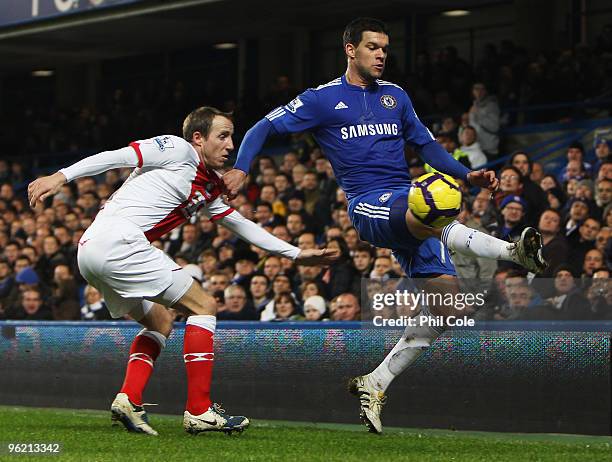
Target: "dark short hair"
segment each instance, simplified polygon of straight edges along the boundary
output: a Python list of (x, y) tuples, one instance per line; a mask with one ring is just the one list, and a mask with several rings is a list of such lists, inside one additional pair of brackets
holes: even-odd
[(272, 212), (273, 210), (273, 206), (269, 202), (261, 200), (258, 200), (255, 205), (256, 208), (260, 206), (263, 206), (267, 208)]
[(184, 139), (191, 142), (194, 132), (200, 132), (204, 138), (208, 137), (215, 116), (221, 116), (233, 121), (233, 116), (231, 112), (223, 112), (213, 107), (203, 106), (192, 111), (184, 120), (182, 130)]
[(568, 149), (579, 149), (584, 155), (584, 146), (579, 140), (575, 140), (569, 144)]
[(358, 18), (350, 22), (346, 27), (343, 34), (343, 45), (350, 43), (356, 46), (361, 42), (363, 32), (368, 31), (381, 33), (389, 35), (388, 29), (385, 23), (377, 19), (365, 17)]
[(560, 221), (562, 220), (562, 215), (560, 211), (555, 209), (550, 208), (546, 208), (540, 215), (540, 218), (544, 213), (549, 212), (551, 212), (555, 214), (559, 217)]

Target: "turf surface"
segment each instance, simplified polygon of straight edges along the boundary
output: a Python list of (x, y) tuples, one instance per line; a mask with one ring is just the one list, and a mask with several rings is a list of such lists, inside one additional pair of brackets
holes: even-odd
[[(243, 435), (206, 434), (195, 437), (185, 433), (182, 428), (182, 416), (151, 415), (151, 423), (160, 433), (159, 437), (130, 434), (117, 427), (110, 427), (110, 413), (101, 411), (0, 407), (0, 461), (48, 460), (87, 461), (207, 461), (271, 461), (275, 460), (302, 461), (437, 461), (556, 461), (598, 461), (612, 460), (612, 438), (570, 435), (514, 434), (475, 432), (459, 432), (390, 428), (381, 436), (368, 434), (362, 426), (269, 421), (255, 421)], [(8, 455), (7, 443), (59, 442), (62, 446), (60, 456), (22, 455)]]

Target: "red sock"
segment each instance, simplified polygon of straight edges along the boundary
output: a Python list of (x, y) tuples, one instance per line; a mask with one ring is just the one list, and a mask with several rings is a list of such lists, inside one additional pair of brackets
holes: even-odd
[(153, 370), (154, 362), (158, 356), (161, 350), (160, 344), (150, 336), (145, 334), (141, 331), (135, 338), (131, 346), (130, 353), (125, 378), (120, 392), (127, 394), (131, 402), (137, 405), (142, 405), (142, 394)]
[(214, 358), (214, 334), (216, 322), (216, 317), (209, 315), (196, 315), (188, 318), (185, 330), (184, 341), (184, 360), (186, 365), (188, 390), (186, 410), (193, 415), (199, 415), (207, 411), (211, 405), (210, 390)]

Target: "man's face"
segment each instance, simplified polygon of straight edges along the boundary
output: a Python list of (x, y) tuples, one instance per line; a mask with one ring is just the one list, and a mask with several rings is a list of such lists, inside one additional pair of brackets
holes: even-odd
[(288, 181), (287, 177), (284, 175), (277, 175), (274, 180), (274, 185), (279, 192), (284, 192), (287, 188), (289, 184)]
[(226, 308), (229, 312), (240, 312), (246, 304), (246, 297), (243, 291), (236, 287), (232, 287), (225, 296)]
[(288, 277), (284, 276), (280, 276), (276, 277), (273, 283), (273, 291), (277, 294), (281, 293), (282, 292), (289, 292), (291, 289), (290, 283)]
[(274, 278), (281, 270), (281, 264), (279, 259), (275, 257), (269, 257), (264, 264), (264, 268), (263, 270), (265, 275), (270, 279)]
[(42, 301), (39, 293), (35, 291), (30, 290), (26, 290), (22, 295), (22, 306), (24, 310), (28, 314), (32, 314), (36, 313), (42, 304)]
[(302, 189), (308, 191), (312, 191), (317, 189), (317, 179), (316, 174), (312, 173), (307, 173), (306, 175), (305, 173), (302, 183)]
[(513, 226), (519, 223), (523, 216), (523, 206), (516, 202), (511, 202), (507, 205), (506, 205), (502, 211), (502, 215), (504, 218), (506, 226)]
[(520, 178), (518, 174), (512, 169), (506, 169), (501, 173), (500, 178), (500, 189), (504, 192), (515, 192), (519, 189), (520, 183)]
[(265, 277), (259, 276), (255, 276), (251, 279), (250, 286), (250, 292), (254, 298), (260, 298), (264, 296), (267, 290), (267, 281)]
[(596, 237), (596, 242), (595, 244), (597, 249), (601, 251), (603, 253), (605, 250), (605, 248), (609, 238), (610, 238), (611, 232), (610, 228), (606, 227), (602, 228), (601, 228)]
[(381, 77), (384, 71), (389, 43), (389, 36), (383, 33), (368, 31), (363, 31), (361, 40), (358, 45), (348, 44), (344, 47), (350, 63), (352, 61), (359, 75), (366, 81), (370, 82)]
[(301, 216), (300, 216), (296, 214), (293, 214), (288, 217), (287, 222), (287, 228), (290, 233), (295, 236), (302, 232), (304, 227), (302, 221)]
[(609, 146), (607, 142), (603, 142), (598, 144), (595, 149), (596, 155), (599, 159), (604, 159), (610, 155), (610, 150)]
[(369, 266), (371, 262), (371, 256), (369, 252), (365, 251), (357, 251), (353, 257), (353, 261), (354, 265), (358, 271), (362, 272), (366, 270)]
[(569, 148), (567, 152), (567, 157), (568, 161), (582, 161), (582, 157), (583, 155), (581, 150), (577, 148)]
[(588, 207), (583, 201), (579, 201), (573, 203), (570, 209), (570, 218), (575, 221), (583, 220), (587, 217), (588, 213)]
[(59, 249), (57, 242), (55, 238), (49, 236), (44, 239), (43, 244), (43, 249), (44, 253), (48, 256), (50, 256), (57, 252)]
[(343, 229), (351, 225), (350, 218), (347, 210), (343, 209), (339, 209), (337, 215), (337, 221), (339, 226)]
[(299, 274), (302, 281), (314, 281), (321, 272), (321, 267), (317, 266), (299, 266), (298, 269)]
[(389, 258), (385, 258), (381, 257), (376, 259), (374, 265), (374, 273), (375, 271), (377, 277), (383, 277), (391, 268), (391, 262)]
[(606, 163), (608, 164), (603, 164), (600, 168), (597, 179), (600, 180), (605, 179), (612, 180), (612, 163)]
[(475, 100), (478, 101), (482, 100), (486, 95), (487, 93), (485, 86), (482, 84), (474, 84), (472, 90), (472, 94)]
[(537, 183), (541, 180), (544, 174), (544, 172), (543, 168), (541, 164), (535, 161), (532, 165), (530, 179), (531, 177), (531, 180)]
[(572, 160), (568, 162), (566, 171), (568, 179), (569, 178), (574, 178), (581, 177), (582, 175), (582, 163), (576, 160)]
[(254, 263), (250, 260), (245, 259), (241, 259), (236, 262), (235, 268), (237, 273), (241, 276), (247, 276), (253, 273), (254, 269)]
[(527, 285), (522, 285), (511, 289), (508, 289), (507, 293), (510, 306), (513, 308), (517, 308), (521, 309), (523, 308), (527, 308), (530, 302), (531, 298), (531, 289)]
[(283, 162), (283, 167), (286, 173), (287, 172), (291, 172), (294, 167), (298, 164), (298, 155), (292, 152), (289, 152), (284, 155)]
[(210, 280), (209, 284), (209, 288), (211, 292), (215, 292), (220, 290), (224, 290), (227, 286), (229, 282), (228, 276), (219, 274), (217, 275), (213, 275)]
[(183, 227), (183, 231), (182, 235), (183, 239), (183, 242), (190, 244), (194, 243), (196, 240), (197, 234), (196, 230), (196, 226), (189, 224), (191, 225), (186, 225)]
[(19, 249), (17, 245), (13, 244), (12, 244), (5, 246), (4, 254), (7, 259), (11, 262), (15, 262), (17, 258), (19, 253)]
[(230, 153), (234, 148), (232, 137), (234, 131), (234, 127), (232, 121), (226, 117), (217, 115), (212, 122), (210, 132), (206, 138), (200, 136), (199, 140), (193, 140), (200, 144), (201, 154), (207, 167), (215, 169), (219, 169), (223, 167), (228, 158)]
[(571, 291), (574, 287), (574, 279), (571, 273), (565, 270), (561, 270), (556, 274), (554, 282), (555, 288), (560, 294), (565, 294)]
[(601, 228), (600, 224), (596, 220), (588, 219), (580, 226), (579, 231), (581, 238), (585, 241), (594, 241), (597, 235)]
[(612, 199), (612, 181), (600, 181), (597, 187), (597, 191), (599, 200), (602, 205), (607, 205)]
[(298, 247), (302, 250), (314, 249), (316, 247), (315, 238), (313, 234), (311, 233), (305, 233), (301, 235), (300, 235), (298, 239)]
[(54, 272), (54, 281), (57, 283), (71, 279), (71, 276), (70, 271), (68, 266), (64, 265), (59, 265), (55, 267)]
[(276, 237), (286, 242), (290, 242), (291, 241), (291, 237), (286, 227), (281, 225), (280, 225), (278, 226), (277, 226), (273, 229), (272, 234)]
[(261, 224), (265, 224), (269, 222), (272, 218), (272, 213), (271, 211), (267, 205), (258, 205), (256, 209), (255, 216), (257, 223)]
[(65, 225), (70, 229), (74, 231), (75, 230), (79, 227), (79, 221), (77, 215), (73, 213), (67, 213), (65, 217)]
[(72, 239), (71, 235), (70, 235), (65, 227), (59, 227), (54, 230), (54, 234), (56, 238), (60, 241), (61, 244), (67, 244), (71, 243)]
[(596, 269), (603, 266), (603, 254), (596, 249), (591, 249), (593, 250), (588, 251), (585, 257), (584, 261), (583, 270), (588, 274), (590, 274)]
[(477, 195), (474, 200), (472, 207), (472, 213), (477, 216), (482, 216), (486, 211), (490, 201), (490, 192), (486, 190), (481, 190)]
[(92, 304), (96, 303), (101, 300), (101, 295), (99, 291), (94, 287), (93, 286), (89, 286), (86, 292), (86, 296), (85, 296), (87, 304)]
[(273, 186), (269, 185), (265, 185), (261, 190), (260, 195), (260, 199), (263, 201), (270, 203), (274, 203), (276, 199), (276, 192)]
[(210, 273), (214, 271), (218, 262), (217, 257), (212, 255), (208, 255), (203, 258), (201, 265), (201, 267), (204, 273)]
[(550, 211), (546, 211), (541, 215), (538, 228), (539, 228), (540, 232), (547, 234), (555, 234), (559, 232), (560, 226), (560, 220), (559, 215), (555, 213)]
[(303, 211), (304, 207), (304, 203), (301, 198), (293, 197), (289, 199), (288, 204), (288, 208), (290, 212), (299, 212)]
[(529, 164), (527, 156), (523, 154), (516, 154), (512, 162), (513, 166), (519, 169), (519, 170), (523, 176), (527, 176), (529, 173)]
[(467, 129), (464, 129), (461, 135), (462, 140), (461, 141), (463, 145), (468, 146), (472, 145), (476, 140), (476, 133), (474, 129), (470, 128), (465, 128)]
[(275, 180), (276, 174), (276, 169), (272, 167), (270, 168), (265, 168), (262, 173), (262, 181), (264, 185), (273, 185)]
[(355, 320), (359, 318), (359, 305), (357, 299), (352, 295), (347, 294), (337, 297), (335, 308), (333, 312), (333, 319), (337, 321), (348, 321)]

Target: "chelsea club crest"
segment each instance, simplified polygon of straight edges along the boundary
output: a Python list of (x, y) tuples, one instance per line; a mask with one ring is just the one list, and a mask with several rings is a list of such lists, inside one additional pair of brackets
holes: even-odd
[(380, 99), (382, 106), (388, 109), (392, 109), (396, 107), (397, 106), (397, 102), (395, 98), (391, 95), (382, 95)]

